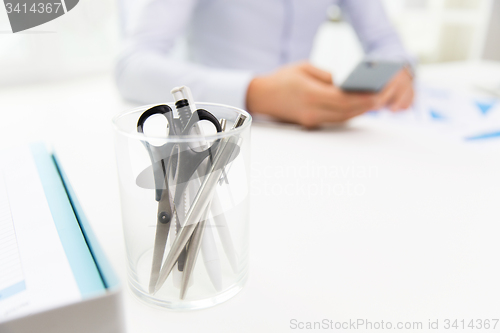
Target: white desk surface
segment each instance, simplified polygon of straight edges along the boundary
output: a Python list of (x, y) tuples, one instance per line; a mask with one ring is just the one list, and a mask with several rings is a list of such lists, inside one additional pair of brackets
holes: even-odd
[[(500, 140), (487, 141), (488, 150), (476, 149), (478, 145), (440, 141), (431, 135), (363, 118), (354, 120), (345, 127), (306, 131), (292, 125), (255, 123), (252, 132), (251, 260), (250, 277), (245, 289), (231, 300), (210, 309), (191, 312), (172, 312), (147, 306), (133, 296), (126, 283), (126, 263), (121, 225), (111, 117), (128, 108), (119, 99), (109, 75), (66, 82), (4, 88), (0, 89), (1, 135), (0, 148), (41, 140), (54, 145), (99, 239), (123, 282), (126, 322), (129, 332), (291, 332), (290, 321), (343, 321), (366, 319), (375, 322), (421, 321), (426, 329), (429, 318), (443, 325), (445, 319), (492, 319), (500, 317), (500, 171)], [(467, 65), (451, 64), (424, 68), (420, 77), (444, 84), (461, 82), (465, 86), (480, 69), (500, 78), (500, 64)]]

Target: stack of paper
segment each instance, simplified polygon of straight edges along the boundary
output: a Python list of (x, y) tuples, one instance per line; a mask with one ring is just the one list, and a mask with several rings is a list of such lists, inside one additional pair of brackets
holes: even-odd
[(423, 85), (418, 85), (414, 105), (408, 110), (397, 112), (392, 112), (385, 110), (369, 112), (366, 116), (389, 121), (394, 121), (404, 124), (408, 124), (422, 126), (428, 129), (433, 129), (440, 133), (462, 140), (479, 140), (500, 137), (500, 100), (495, 98), (480, 96), (464, 91), (454, 91), (438, 88), (434, 88)]
[(104, 285), (75, 216), (64, 186), (53, 161), (42, 145), (37, 145), (30, 147), (24, 147), (0, 153), (0, 323), (22, 316), (70, 304), (95, 295), (101, 295), (105, 293)]

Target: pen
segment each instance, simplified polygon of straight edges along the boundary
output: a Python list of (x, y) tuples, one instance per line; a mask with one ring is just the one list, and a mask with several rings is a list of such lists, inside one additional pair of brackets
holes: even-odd
[[(229, 262), (234, 273), (237, 273), (238, 269), (238, 263), (236, 251), (233, 243), (231, 234), (224, 214), (220, 214), (223, 210), (218, 194), (214, 194), (212, 201), (211, 208), (213, 220), (223, 248)], [(174, 88), (171, 92), (173, 95), (175, 100), (186, 99), (192, 108), (196, 108), (189, 88), (185, 86)], [(246, 117), (239, 117), (233, 126), (235, 128), (241, 126), (246, 119)], [(218, 273), (212, 270), (207, 273), (211, 274), (212, 283), (217, 277)], [(194, 127), (197, 134), (201, 135), (202, 134), (198, 126)], [(224, 174), (220, 180), (227, 180), (227, 176)], [(221, 126), (225, 128), (225, 123), (221, 122)], [(185, 109), (181, 109), (178, 113), (184, 112)], [(205, 238), (209, 237), (210, 233)]]
[[(205, 267), (212, 283), (217, 291), (221, 290), (222, 282), (222, 276), (220, 262), (213, 234), (211, 231), (205, 232), (199, 228), (198, 232), (204, 236), (200, 239), (202, 243), (201, 251), (202, 251)], [(185, 86), (173, 88), (171, 92), (176, 102), (177, 110), (181, 119), (185, 122), (190, 118), (192, 114), (191, 107), (195, 108), (190, 89)], [(196, 185), (200, 184), (200, 178), (196, 177), (188, 184), (187, 193), (196, 193)], [(203, 132), (196, 123), (193, 127), (197, 135), (203, 136)], [(226, 119), (221, 119), (220, 123), (224, 132), (226, 124)], [(208, 147), (202, 140), (198, 143), (202, 149), (206, 149)], [(204, 230), (209, 225), (208, 221), (204, 223), (203, 228)], [(184, 292), (183, 287), (184, 286), (181, 282), (181, 294)], [(198, 252), (198, 248), (187, 251), (194, 251)], [(195, 172), (195, 176), (197, 176), (199, 172)], [(191, 241), (188, 247), (192, 246)], [(195, 233), (193, 236), (199, 237)], [(208, 219), (208, 211), (206, 215)], [(183, 275), (183, 280), (184, 278), (185, 272)]]
[(180, 299), (184, 299), (190, 279), (191, 275), (193, 271), (200, 248), (203, 236), (205, 233), (205, 228), (206, 222), (208, 215), (209, 207), (207, 206), (204, 216), (203, 220), (198, 223), (191, 237), (189, 245), (189, 251), (188, 251), (185, 265), (185, 269), (182, 276)]
[[(213, 233), (208, 218), (208, 210), (205, 216), (206, 221), (203, 230), (198, 230), (194, 232), (203, 232), (202, 237), (201, 248), (203, 261), (209, 277), (214, 287), (218, 291), (220, 291), (222, 286), (222, 271), (219, 256), (216, 245)], [(188, 187), (190, 189), (190, 193), (196, 193), (197, 189), (195, 183), (191, 182)]]

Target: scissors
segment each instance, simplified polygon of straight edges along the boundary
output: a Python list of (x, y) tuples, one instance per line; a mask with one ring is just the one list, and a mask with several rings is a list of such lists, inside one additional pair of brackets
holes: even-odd
[[(152, 163), (155, 186), (155, 199), (158, 203), (156, 231), (153, 255), (153, 260), (149, 288), (150, 293), (154, 292), (160, 271), (168, 237), (172, 219), (175, 215), (178, 223), (179, 221), (176, 210), (180, 203), (189, 181), (203, 162), (210, 156), (210, 161), (216, 151), (220, 140), (216, 140), (212, 145), (202, 151), (194, 151), (187, 143), (173, 142), (168, 142), (160, 146), (154, 146), (147, 141), (143, 141)], [(157, 105), (145, 111), (140, 117), (137, 124), (137, 132), (144, 134), (144, 123), (152, 116), (159, 114), (164, 116), (168, 123), (169, 136), (184, 136), (189, 134), (191, 130), (199, 121), (206, 120), (212, 123), (218, 132), (222, 132), (222, 127), (216, 117), (206, 110), (199, 109), (192, 113), (189, 119), (183, 118), (174, 118), (172, 110), (168, 105)], [(182, 270), (186, 253), (184, 249), (184, 254), (179, 257), (179, 270)], [(169, 184), (169, 177), (170, 173), (176, 186), (172, 196), (172, 188)], [(211, 165), (209, 160), (207, 170)]]

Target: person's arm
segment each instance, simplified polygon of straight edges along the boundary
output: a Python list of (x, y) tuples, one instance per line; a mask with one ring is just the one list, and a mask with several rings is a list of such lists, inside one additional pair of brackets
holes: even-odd
[(385, 12), (383, 5), (380, 0), (342, 0), (340, 4), (344, 14), (346, 14), (348, 20), (353, 27), (363, 47), (368, 58), (402, 61), (408, 65), (405, 69), (401, 70), (385, 88), (380, 94), (380, 104), (389, 108), (394, 111), (408, 108), (411, 104), (414, 96), (413, 85), (413, 77), (415, 60), (405, 49), (396, 31), (390, 22)]
[[(175, 59), (171, 54), (175, 43), (184, 33), (197, 3), (197, 0), (152, 0), (145, 6), (137, 26), (126, 37), (126, 44), (125, 49), (120, 55), (116, 70), (116, 77), (118, 89), (125, 99), (144, 104), (171, 100), (170, 91), (174, 86), (187, 85), (192, 89), (195, 99), (200, 101), (215, 102), (241, 107), (245, 107), (245, 97), (248, 84), (252, 78), (252, 73), (248, 71), (217, 69), (204, 66), (186, 61)], [(124, 22), (126, 26), (132, 22)]]
[(250, 83), (247, 93), (247, 106), (249, 111), (256, 114), (265, 114), (287, 122), (297, 123), (307, 128), (314, 128), (326, 123), (340, 123), (363, 113), (369, 110), (373, 110), (379, 107), (379, 96), (375, 94), (347, 93), (333, 84), (332, 77), (330, 73), (315, 67), (307, 62), (301, 62), (282, 67), (272, 73), (255, 77)]
[(384, 7), (380, 0), (341, 0), (340, 5), (343, 13), (354, 29), (360, 41), (367, 56), (371, 58), (393, 60), (402, 61), (407, 63), (413, 65), (414, 59), (405, 49), (397, 32), (394, 28), (386, 14)]
[[(413, 99), (412, 73), (406, 69), (399, 72), (380, 94), (371, 94), (347, 93), (333, 84), (330, 74), (307, 63), (300, 63), (283, 67), (271, 74), (258, 76), (251, 81), (247, 93), (247, 107), (253, 113), (270, 115), (282, 120), (298, 123), (309, 128), (313, 128), (325, 123), (336, 123), (345, 121), (369, 110), (373, 110), (386, 106), (393, 110), (405, 109), (409, 107)], [(342, 0), (341, 5), (358, 35), (368, 56), (375, 58), (389, 59), (413, 63), (412, 57), (407, 54), (396, 32), (391, 25), (379, 0)]]

